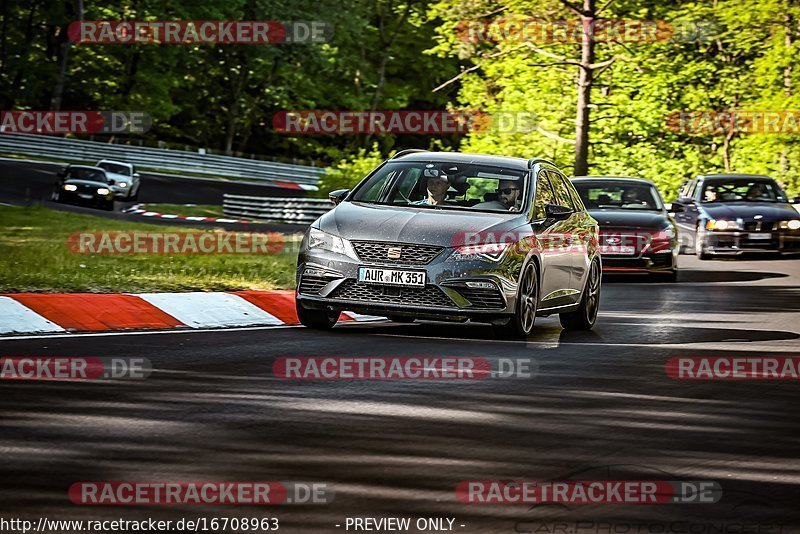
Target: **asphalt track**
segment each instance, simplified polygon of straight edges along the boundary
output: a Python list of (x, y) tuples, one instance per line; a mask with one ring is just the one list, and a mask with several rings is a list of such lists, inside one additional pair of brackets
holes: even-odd
[[(5, 356), (40, 355), (147, 357), (155, 370), (147, 380), (80, 383), (5, 382), (0, 413), (0, 512), (3, 517), (66, 519), (173, 519), (203, 517), (278, 517), (282, 532), (344, 532), (347, 517), (450, 517), (456, 531), (474, 533), (536, 532), (564, 534), (678, 532), (800, 532), (800, 426), (798, 381), (677, 381), (666, 377), (665, 362), (674, 356), (800, 356), (800, 260), (699, 261), (684, 255), (678, 284), (654, 283), (636, 279), (605, 279), (597, 328), (589, 333), (565, 333), (555, 317), (538, 319), (535, 333), (526, 341), (497, 340), (488, 327), (475, 325), (371, 323), (341, 325), (324, 334), (297, 326), (227, 331), (68, 336), (1, 340), (0, 353)], [(624, 505), (472, 505), (459, 503), (453, 491), (459, 481), (477, 479), (622, 480), (628, 478), (718, 481), (723, 499), (713, 504)], [(67, 499), (67, 488), (75, 481), (325, 481), (335, 488), (335, 501), (326, 505), (244, 506), (76, 506)], [(490, 359), (532, 357), (539, 363), (539, 373), (530, 378), (465, 381), (306, 381), (277, 379), (271, 369), (278, 356), (482, 356)]]
[[(113, 212), (52, 202), (49, 200), (56, 178), (56, 172), (66, 164), (60, 164), (0, 158), (0, 203), (23, 205), (39, 203), (49, 208), (122, 220), (127, 220), (157, 224), (200, 226), (212, 224), (230, 229), (245, 229), (255, 227), (250, 225), (207, 223), (193, 221), (185, 222), (178, 220), (162, 220), (121, 212), (136, 203), (117, 201)], [(142, 172), (140, 193), (138, 203), (201, 204), (222, 205), (224, 193), (269, 197), (302, 197), (302, 191), (274, 187), (256, 183), (243, 183), (209, 179), (197, 179)], [(297, 225), (269, 224), (256, 224), (259, 230), (295, 232), (305, 228)]]

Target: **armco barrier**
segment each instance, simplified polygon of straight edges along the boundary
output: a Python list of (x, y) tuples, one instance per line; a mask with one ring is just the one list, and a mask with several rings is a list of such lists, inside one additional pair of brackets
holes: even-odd
[(298, 224), (309, 224), (335, 206), (327, 199), (288, 198), (272, 197), (260, 197), (225, 194), (223, 203), (225, 217), (248, 219), (271, 222), (282, 222)]
[(271, 182), (278, 186), (309, 190), (317, 190), (316, 184), (324, 170), (316, 167), (247, 159), (229, 156), (202, 154), (193, 152), (129, 145), (111, 144), (43, 135), (34, 135), (11, 133), (0, 133), (0, 153), (43, 157), (71, 162), (91, 163), (103, 159), (119, 160), (131, 163), (142, 169), (171, 171), (243, 180)]

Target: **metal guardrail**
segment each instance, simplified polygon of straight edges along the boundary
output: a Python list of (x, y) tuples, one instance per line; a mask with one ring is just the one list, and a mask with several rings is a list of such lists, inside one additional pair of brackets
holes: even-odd
[(274, 197), (261, 197), (225, 194), (223, 202), (224, 213), (226, 217), (234, 217), (242, 219), (250, 219), (269, 222), (281, 222), (299, 224), (309, 224), (335, 206), (327, 199), (288, 198)]
[(324, 169), (316, 167), (246, 159), (229, 156), (202, 154), (193, 152), (129, 145), (111, 144), (43, 135), (35, 135), (12, 133), (0, 133), (0, 153), (14, 154), (61, 159), (66, 161), (87, 163), (105, 159), (121, 160), (133, 164), (142, 169), (172, 171), (200, 175), (256, 181), (281, 182), (295, 185), (296, 189), (317, 190), (316, 185)]

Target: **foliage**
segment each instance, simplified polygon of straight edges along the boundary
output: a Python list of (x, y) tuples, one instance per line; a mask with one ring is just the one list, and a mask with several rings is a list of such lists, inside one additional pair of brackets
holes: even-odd
[[(554, 159), (565, 170), (573, 167), (580, 46), (574, 43), (466, 42), (456, 30), (462, 21), (517, 17), (542, 20), (577, 20), (570, 7), (582, 3), (559, 0), (435, 0), (217, 0), (195, 3), (166, 0), (85, 0), (85, 20), (237, 20), (323, 20), (335, 28), (333, 38), (326, 44), (280, 45), (114, 45), (78, 45), (69, 48), (62, 109), (144, 109), (154, 118), (154, 126), (143, 141), (207, 148), (209, 152), (248, 153), (334, 165), (321, 190), (349, 186), (394, 150), (423, 147)], [(614, 62), (598, 71), (591, 90), (589, 163), (591, 173), (640, 176), (654, 180), (670, 200), (681, 181), (699, 173), (732, 171), (771, 174), (783, 182), (792, 194), (800, 194), (800, 142), (798, 135), (688, 135), (668, 129), (666, 117), (681, 110), (800, 110), (800, 4), (792, 0), (597, 0), (606, 19), (658, 20), (676, 24), (705, 24), (715, 30), (699, 39), (662, 40), (654, 43), (598, 42), (595, 63)], [(0, 15), (0, 109), (49, 109), (59, 71), (67, 25), (76, 17), (73, 1), (23, 0), (4, 3)], [(537, 129), (515, 132), (474, 132), (466, 136), (358, 135), (283, 135), (272, 129), (272, 116), (281, 110), (336, 110), (447, 109), (536, 113)]]

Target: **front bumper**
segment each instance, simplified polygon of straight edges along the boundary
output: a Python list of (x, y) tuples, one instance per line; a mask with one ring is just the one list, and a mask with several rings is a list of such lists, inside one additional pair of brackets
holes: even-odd
[[(622, 228), (605, 228), (599, 236), (603, 263), (603, 272), (631, 272), (654, 273), (672, 272), (677, 268), (679, 249), (678, 239), (674, 236), (666, 240), (654, 240), (655, 232)], [(624, 247), (629, 249), (627, 254), (620, 252)]]
[[(702, 238), (705, 251), (710, 254), (725, 255), (738, 255), (746, 253), (768, 253), (795, 254), (800, 253), (800, 232), (781, 231), (759, 232), (733, 231), (729, 232), (714, 231), (705, 233)], [(764, 236), (768, 234), (769, 238), (753, 238), (754, 235)]]
[(79, 193), (62, 190), (59, 194), (59, 201), (75, 205), (98, 207), (104, 207), (113, 204), (113, 195), (101, 196), (93, 196), (90, 198), (83, 198)]
[(130, 195), (131, 188), (130, 186), (124, 188), (112, 186), (110, 188), (115, 198), (125, 198)]
[[(427, 264), (417, 265), (361, 261), (342, 254), (316, 248), (310, 251), (302, 249), (298, 258), (297, 285), (296, 297), (306, 308), (317, 309), (342, 310), (385, 316), (392, 315), (452, 320), (477, 319), (489, 320), (511, 316), (516, 305), (517, 277), (521, 267), (521, 260), (510, 254), (497, 263), (481, 259), (456, 261), (450, 258), (453, 249), (445, 248)], [(358, 281), (358, 267), (381, 267), (425, 272), (426, 282), (425, 287), (406, 287), (371, 284)], [(490, 282), (493, 288), (470, 288), (466, 282)]]
[(603, 272), (638, 272), (657, 273), (674, 271), (677, 267), (677, 250), (668, 252), (651, 254), (643, 254), (637, 257), (606, 255), (602, 255), (603, 263)]

